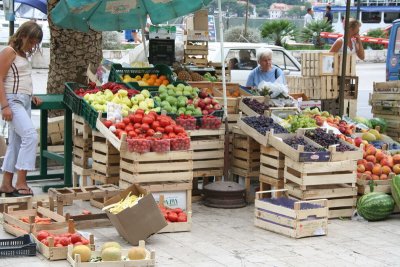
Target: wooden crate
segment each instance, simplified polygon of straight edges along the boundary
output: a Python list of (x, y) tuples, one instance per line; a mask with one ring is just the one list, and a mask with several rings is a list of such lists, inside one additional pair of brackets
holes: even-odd
[[(346, 61), (346, 65), (345, 76), (356, 76), (356, 64), (357, 56), (353, 54), (347, 54)], [(338, 53), (338, 76), (341, 76), (342, 74), (343, 58), (342, 60), (343, 55), (340, 53)]]
[[(73, 222), (71, 219), (70, 221), (63, 223), (60, 225), (40, 225), (36, 226), (30, 236), (37, 245), (37, 250), (46, 258), (51, 261), (58, 260), (63, 260), (67, 259), (67, 247), (54, 247), (54, 238), (50, 238), (49, 242), (49, 246), (47, 246), (41, 242), (37, 238), (37, 233), (42, 230), (45, 230), (50, 233), (53, 234), (72, 233), (70, 234), (76, 233), (75, 227)], [(90, 247), (92, 251), (95, 248), (93, 235), (90, 235)]]
[(87, 229), (100, 228), (112, 226), (112, 224), (108, 217), (106, 213), (102, 212), (103, 213), (87, 214), (82, 214), (72, 215), (69, 213), (65, 213), (65, 218), (68, 222), (69, 219), (73, 220), (75, 225), (75, 229), (81, 230), (82, 229)]
[(88, 123), (84, 120), (84, 118), (75, 114), (74, 113), (73, 120), (73, 130), (74, 136), (81, 136), (86, 140), (91, 140), (92, 129), (91, 128)]
[(259, 114), (244, 103), (243, 101), (245, 98), (249, 98), (254, 99), (261, 103), (264, 103), (265, 101), (265, 97), (263, 96), (247, 96), (249, 97), (244, 97), (240, 99), (239, 106), (239, 111), (248, 116), (259, 116), (263, 114)]
[(341, 184), (345, 183), (350, 184), (354, 187), (356, 182), (356, 173), (357, 161), (353, 160), (349, 160), (336, 162), (297, 162), (288, 157), (285, 157), (285, 171), (284, 176), (285, 184), (291, 181), (300, 186), (301, 190), (306, 190), (308, 186), (318, 185)]
[(85, 168), (89, 168), (89, 160), (92, 156), (92, 139), (86, 139), (82, 136), (78, 136), (77, 135), (73, 136), (73, 163), (78, 166)]
[[(346, 76), (345, 78), (344, 93), (344, 97), (347, 99), (357, 99), (358, 97), (358, 90), (359, 80), (358, 76)], [(338, 88), (340, 88), (340, 77), (338, 80)]]
[(57, 213), (63, 216), (63, 203), (67, 201), (72, 203), (75, 200), (87, 200), (99, 198), (109, 198), (118, 194), (122, 191), (120, 188), (114, 185), (93, 185), (95, 186), (79, 187), (52, 188), (51, 187), (48, 191), (50, 207), (50, 210), (54, 210), (55, 207), (57, 207)]
[(322, 162), (330, 160), (331, 154), (329, 150), (314, 152), (310, 152), (304, 151), (304, 146), (299, 145), (297, 150), (292, 147), (284, 142), (283, 140), (296, 137), (305, 139), (306, 143), (318, 148), (322, 148), (322, 147), (310, 139), (306, 137), (300, 132), (292, 134), (274, 134), (270, 133), (268, 141), (268, 144), (285, 155), (285, 156), (290, 158), (296, 162)]
[[(321, 108), (323, 111), (327, 111), (331, 114), (337, 116), (335, 115), (339, 115), (340, 104), (339, 103), (339, 99), (329, 99), (327, 100), (322, 100), (321, 103)], [(344, 99), (344, 111), (343, 115), (353, 118), (357, 115), (357, 100), (355, 99)]]
[(122, 151), (127, 150), (126, 135), (122, 135), (121, 140), (105, 126), (102, 121), (105, 120), (101, 118), (101, 114), (99, 114), (99, 117), (96, 122), (96, 127), (98, 131), (94, 131), (92, 132), (93, 138), (93, 142), (98, 141), (96, 142), (105, 143), (102, 139), (107, 139), (107, 144), (110, 144), (119, 151)]
[(328, 214), (327, 199), (306, 201), (307, 203), (319, 205), (311, 209), (301, 209), (301, 204), (299, 201), (295, 201), (293, 209), (273, 204), (262, 200), (264, 193), (271, 193), (284, 192), (287, 198), (288, 196), (286, 190), (272, 190), (270, 191), (261, 191), (256, 193), (255, 210), (255, 221), (254, 219), (255, 226), (277, 233), (294, 238), (299, 238), (311, 236), (319, 236), (327, 234), (328, 220), (327, 222)]
[[(103, 177), (110, 177), (113, 182), (115, 182), (115, 177), (119, 177), (120, 161), (120, 153), (108, 139), (101, 133), (97, 132), (93, 132), (93, 150), (92, 154), (93, 162), (92, 168), (93, 170), (91, 178), (95, 181), (98, 176)], [(102, 182), (102, 179), (97, 179), (101, 182)]]
[(363, 195), (371, 192), (371, 188), (370, 184), (373, 183), (373, 191), (376, 192), (381, 192), (391, 194), (391, 179), (383, 180), (368, 180), (360, 178), (357, 178), (357, 184), (358, 194)]
[[(87, 186), (88, 184), (88, 178), (90, 181), (92, 170), (93, 169), (86, 169), (82, 167), (72, 164), (72, 174), (73, 172), (72, 186), (75, 187), (80, 186), (78, 185)], [(92, 184), (93, 186), (93, 182), (91, 182)], [(80, 181), (81, 178), (81, 183)]]
[[(72, 258), (73, 246), (68, 246), (67, 257), (68, 262), (70, 263), (72, 267), (111, 267), (109, 266), (116, 267), (148, 267), (155, 266), (155, 250), (150, 251), (147, 249), (145, 249), (146, 253), (146, 258), (143, 260), (125, 260), (109, 262), (81, 262), (80, 254), (74, 255), (76, 256)], [(129, 249), (121, 249), (121, 259), (128, 258)], [(101, 257), (101, 251), (94, 250), (91, 254), (91, 258)], [(139, 247), (145, 248), (145, 241), (141, 240), (139, 243)]]
[(378, 82), (374, 82), (373, 85), (373, 91), (374, 93), (387, 94), (385, 93), (391, 94), (396, 93), (400, 93), (400, 81), (398, 80), (396, 81)]
[(193, 151), (193, 177), (219, 176), (223, 176), (224, 158), (224, 149), (225, 129), (221, 128), (217, 130), (208, 130), (204, 129), (189, 131), (190, 139), (191, 137), (191, 147)]
[(260, 145), (251, 137), (239, 129), (235, 128), (233, 130), (233, 148), (231, 168), (231, 172), (236, 175), (244, 177), (258, 177), (260, 172)]
[[(259, 179), (260, 187), (260, 191), (272, 190), (276, 190), (283, 189), (284, 187), (284, 180), (282, 179), (276, 179), (263, 174), (260, 174)], [(274, 197), (279, 197), (281, 196), (281, 192), (279, 191), (275, 193), (277, 194), (275, 195), (272, 196)]]
[(252, 138), (260, 144), (266, 146), (268, 145), (268, 142), (269, 132), (266, 132), (264, 136), (255, 129), (246, 124), (242, 119), (240, 113), (239, 119), (238, 117), (237, 125), (240, 130)]
[[(290, 94), (298, 94), (303, 93), (311, 99), (318, 99), (322, 100), (327, 99), (336, 99), (339, 95), (338, 76), (330, 76), (308, 77), (288, 76), (288, 86)], [(349, 95), (350, 97), (353, 87), (349, 85)]]
[(355, 209), (357, 201), (357, 187), (347, 184), (336, 184), (313, 186), (309, 187), (305, 190), (303, 190), (297, 185), (293, 183), (286, 183), (284, 188), (288, 190), (289, 195), (300, 200), (305, 200), (326, 199), (328, 200), (329, 216), (328, 214), (329, 219), (343, 217), (351, 217)]
[[(64, 222), (66, 221), (64, 217), (44, 207), (39, 206), (35, 209), (20, 210), (16, 211), (9, 209), (3, 213), (3, 229), (10, 234), (15, 236), (19, 236), (31, 233), (36, 224), (35, 219), (36, 216), (49, 218), (52, 220), (51, 224), (57, 224), (60, 222)], [(29, 218), (29, 222), (22, 221), (23, 217)]]
[[(178, 232), (182, 232), (191, 231), (192, 225), (192, 183), (188, 181), (180, 181), (178, 182), (152, 183), (141, 183), (140, 186), (148, 191), (152, 193), (157, 203), (159, 203), (161, 199), (165, 206), (172, 208), (181, 208), (187, 215), (187, 222), (183, 222), (167, 223), (169, 224), (157, 233)], [(185, 194), (185, 199), (181, 198)]]
[(207, 60), (208, 52), (208, 41), (197, 40), (193, 40), (191, 41), (185, 41), (184, 44), (184, 63), (187, 64), (193, 63), (193, 64), (201, 66), (207, 66), (208, 64), (208, 58)]
[[(282, 180), (283, 182), (284, 172), (284, 163), (285, 157), (283, 153), (271, 146), (262, 146), (261, 144), (260, 148), (260, 177), (262, 176), (261, 175), (266, 176), (273, 178), (277, 180)], [(266, 190), (261, 190), (264, 191)]]
[(48, 118), (48, 142), (49, 144), (54, 145), (63, 144), (64, 138), (64, 116), (57, 116), (59, 117)]
[(193, 177), (193, 151), (190, 150), (186, 151), (172, 151), (165, 153), (150, 152), (141, 154), (139, 153), (125, 151), (121, 152), (120, 169), (120, 179), (130, 183), (164, 182), (167, 181), (192, 181)]
[(0, 213), (1, 213), (5, 212), (8, 208), (12, 208), (14, 210), (22, 210), (31, 209), (32, 207), (32, 196), (24, 196), (20, 197), (0, 197)]

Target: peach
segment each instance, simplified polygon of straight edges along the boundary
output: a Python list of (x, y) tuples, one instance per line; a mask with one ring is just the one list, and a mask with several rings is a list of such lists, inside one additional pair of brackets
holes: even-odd
[(364, 174), (369, 175), (373, 174), (370, 172), (372, 171), (365, 171)]
[(358, 164), (357, 167), (357, 172), (361, 173), (365, 172), (365, 166), (362, 164)]
[(381, 174), (380, 176), (380, 180), (387, 180), (388, 179), (388, 175), (384, 174)]
[[(365, 165), (365, 170), (368, 171), (372, 171), (372, 170), (374, 167), (374, 163), (372, 162), (367, 162)], [(400, 165), (399, 166), (400, 168)]]
[(392, 171), (390, 167), (385, 165), (386, 166), (382, 166), (382, 174), (390, 175), (388, 174)]
[[(359, 172), (357, 172), (357, 178), (360, 179), (364, 176), (364, 174)], [(365, 178), (364, 177), (364, 179), (365, 179)]]
[(400, 164), (400, 154), (397, 154), (393, 155), (393, 163), (396, 164)]
[(364, 172), (365, 180), (372, 180), (372, 178), (371, 174), (365, 174)]
[(379, 180), (380, 178), (380, 176), (373, 174), (372, 175), (372, 180)]
[(357, 166), (359, 164), (364, 164), (368, 162), (364, 159), (359, 159), (357, 162)]
[(378, 176), (380, 176), (382, 173), (382, 169), (380, 164), (375, 164), (375, 165), (372, 170), (372, 173)]
[(395, 164), (397, 165), (394, 165), (392, 169), (393, 169), (393, 171), (396, 175), (399, 174), (400, 174), (400, 164)]
[(376, 153), (376, 148), (373, 146), (369, 146), (366, 151), (367, 155), (375, 155)]
[(368, 155), (366, 158), (367, 161), (369, 162), (376, 163), (376, 159), (374, 155)]
[(375, 155), (377, 162), (379, 162), (384, 158), (387, 156), (381, 151), (377, 151)]

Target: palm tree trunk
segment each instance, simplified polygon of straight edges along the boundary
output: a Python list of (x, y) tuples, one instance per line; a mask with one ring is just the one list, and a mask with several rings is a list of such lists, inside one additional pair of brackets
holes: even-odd
[[(47, 86), (47, 92), (50, 94), (62, 94), (64, 91), (64, 82), (76, 82), (84, 84), (87, 84), (87, 78), (86, 74), (89, 64), (96, 67), (100, 65), (102, 58), (102, 36), (101, 32), (93, 31), (91, 30), (87, 33), (80, 32), (72, 30), (64, 29), (58, 27), (53, 24), (50, 14), (48, 17), (51, 37), (50, 42), (50, 62)], [(48, 15), (55, 6), (60, 0), (48, 0)], [(48, 112), (53, 114), (49, 117), (57, 116), (57, 113), (53, 112)]]

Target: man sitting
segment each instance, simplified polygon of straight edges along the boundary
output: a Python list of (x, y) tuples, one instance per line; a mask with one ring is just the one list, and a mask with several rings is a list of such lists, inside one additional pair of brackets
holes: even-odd
[(251, 55), (249, 50), (240, 50), (239, 53), (239, 68), (242, 69), (246, 69), (251, 70), (257, 67), (258, 66), (257, 61), (253, 60), (251, 60)]

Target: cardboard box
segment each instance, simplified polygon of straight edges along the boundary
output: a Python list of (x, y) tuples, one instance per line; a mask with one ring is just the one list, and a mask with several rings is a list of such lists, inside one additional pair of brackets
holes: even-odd
[(164, 228), (167, 224), (152, 194), (149, 193), (138, 185), (134, 184), (119, 194), (108, 200), (104, 205), (106, 206), (117, 202), (126, 197), (130, 193), (138, 196), (143, 193), (144, 197), (134, 206), (126, 209), (117, 214), (113, 214), (107, 211), (106, 213), (114, 227), (115, 227), (120, 235), (132, 245), (138, 245), (140, 240), (145, 240), (152, 235)]
[(203, 9), (195, 12), (194, 15), (188, 16), (186, 20), (186, 29), (189, 30), (204, 31), (208, 31), (208, 11), (207, 9)]

